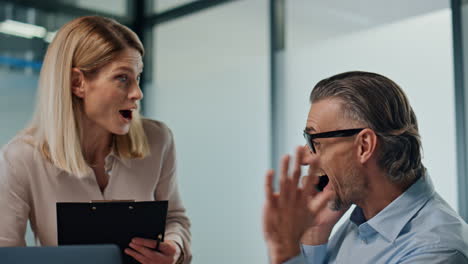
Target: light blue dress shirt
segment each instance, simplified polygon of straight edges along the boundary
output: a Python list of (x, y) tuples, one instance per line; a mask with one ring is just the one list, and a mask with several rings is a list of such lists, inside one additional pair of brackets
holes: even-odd
[(429, 177), (421, 177), (421, 178), (396, 199), (370, 220), (366, 221), (361, 208), (356, 206), (350, 217), (339, 229), (327, 244), (315, 246), (302, 245), (301, 255), (289, 260), (284, 264), (299, 264), (346, 263), (373, 264), (377, 263), (396, 264), (431, 264), (435, 263), (454, 264), (468, 263), (468, 226), (461, 218), (435, 191)]

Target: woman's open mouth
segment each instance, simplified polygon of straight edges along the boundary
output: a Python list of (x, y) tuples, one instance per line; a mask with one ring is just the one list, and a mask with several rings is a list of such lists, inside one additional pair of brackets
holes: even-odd
[(132, 120), (132, 110), (119, 110), (119, 112), (121, 116), (124, 120), (128, 121), (128, 122)]

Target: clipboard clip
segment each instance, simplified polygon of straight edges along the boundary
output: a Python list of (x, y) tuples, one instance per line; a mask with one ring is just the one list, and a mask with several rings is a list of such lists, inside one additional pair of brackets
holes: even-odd
[(157, 242), (155, 250), (159, 252), (160, 252), (159, 248), (161, 241), (162, 243), (162, 239), (163, 235), (162, 234), (158, 234), (157, 239), (156, 237), (156, 242)]
[(111, 202), (135, 202), (135, 200), (129, 199), (123, 199), (121, 200), (115, 199), (111, 200), (91, 200), (90, 203), (103, 203), (108, 202), (106, 203)]
[[(114, 203), (125, 202), (135, 202), (135, 200), (130, 200), (131, 199), (127, 200), (92, 200), (91, 199), (90, 204), (95, 203), (109, 203), (116, 202)], [(97, 208), (96, 206), (92, 206), (91, 208), (93, 211), (97, 210)], [(128, 208), (133, 211), (134, 207), (130, 205)]]

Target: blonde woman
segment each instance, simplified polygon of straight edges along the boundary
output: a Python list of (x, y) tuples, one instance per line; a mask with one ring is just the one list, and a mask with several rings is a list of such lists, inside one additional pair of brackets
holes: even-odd
[(61, 28), (48, 48), (40, 75), (37, 109), (31, 125), (20, 133), (0, 150), (0, 246), (23, 246), (27, 220), (29, 219), (37, 242), (44, 246), (57, 244), (55, 203), (60, 202), (87, 202), (91, 200), (132, 199), (139, 201), (146, 200), (169, 200), (165, 242), (160, 245), (161, 252), (154, 251), (156, 241), (138, 238), (133, 240), (124, 252), (142, 263), (189, 263), (191, 258), (189, 222), (180, 198), (177, 185), (174, 141), (170, 130), (161, 122), (142, 119), (138, 112), (138, 105), (143, 96), (139, 86), (139, 79), (143, 68), (142, 59), (144, 49), (136, 34), (126, 27), (108, 18), (91, 16), (75, 19)]

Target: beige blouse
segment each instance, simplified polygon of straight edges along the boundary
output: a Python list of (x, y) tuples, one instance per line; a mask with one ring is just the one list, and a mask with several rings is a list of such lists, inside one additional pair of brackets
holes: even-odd
[(191, 258), (190, 245), (191, 241), (190, 222), (186, 215), (179, 193), (176, 176), (176, 164), (174, 143), (172, 133), (166, 125), (158, 121), (144, 120), (143, 124), (150, 146), (151, 154), (144, 159), (128, 159), (120, 158), (112, 152), (106, 158), (105, 168), (110, 176), (108, 184), (102, 193), (93, 173), (83, 178), (79, 178), (59, 169), (42, 157), (34, 147), (26, 142), (31, 142), (32, 136), (18, 135), (0, 150), (0, 246), (25, 246), (25, 232), (28, 218), (36, 239), (36, 243), (45, 246), (57, 245), (56, 214), (56, 202), (88, 202), (92, 200), (130, 199), (138, 201), (169, 200), (165, 240), (175, 240), (182, 248), (184, 256), (184, 263), (189, 263)]

